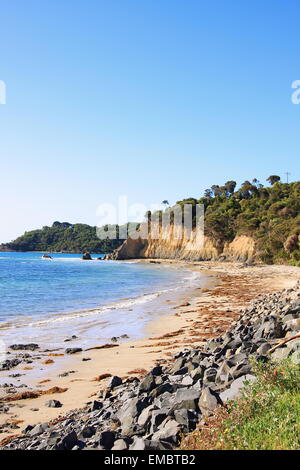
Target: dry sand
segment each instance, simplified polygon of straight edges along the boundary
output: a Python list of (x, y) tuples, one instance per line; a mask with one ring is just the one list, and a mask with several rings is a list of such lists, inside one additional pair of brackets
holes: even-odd
[[(13, 423), (16, 429), (10, 429), (5, 426), (0, 433), (0, 441), (5, 437), (17, 434), (28, 424), (34, 425), (59, 418), (71, 410), (85, 406), (87, 402), (95, 399), (100, 388), (105, 388), (108, 378), (100, 378), (104, 373), (124, 377), (141, 376), (154, 365), (170, 360), (176, 351), (200, 345), (205, 341), (221, 334), (239, 317), (240, 311), (243, 308), (259, 295), (268, 293), (294, 285), (300, 278), (300, 268), (285, 266), (265, 266), (259, 265), (246, 267), (239, 263), (201, 262), (190, 262), (155, 260), (155, 261), (203, 272), (206, 276), (206, 285), (189, 291), (184, 297), (165, 300), (167, 314), (148, 324), (144, 338), (135, 342), (128, 341), (111, 348), (89, 350), (67, 357), (44, 353), (41, 359), (33, 362), (31, 371), (21, 370), (24, 374), (28, 373), (27, 382), (31, 388), (19, 390), (47, 391), (53, 387), (68, 389), (62, 393), (44, 394), (36, 398), (30, 398), (8, 402), (9, 412), (0, 414), (0, 425)], [(50, 399), (57, 399), (64, 405), (60, 408), (47, 408), (44, 403)], [(71, 370), (76, 371), (65, 377), (57, 377), (60, 373)], [(6, 390), (1, 390), (2, 403), (8, 396)], [(12, 375), (15, 369), (0, 374)], [(55, 362), (47, 365), (43, 363), (47, 359)], [(7, 378), (7, 382), (16, 383), (14, 379)], [(20, 377), (21, 383), (25, 381), (24, 377)], [(91, 358), (83, 362), (82, 358)], [(39, 370), (43, 364), (43, 371)]]

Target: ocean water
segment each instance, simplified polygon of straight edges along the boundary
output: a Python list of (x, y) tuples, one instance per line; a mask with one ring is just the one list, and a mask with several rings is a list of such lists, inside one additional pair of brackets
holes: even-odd
[[(170, 268), (162, 264), (147, 264), (132, 262), (100, 261), (101, 260), (85, 261), (81, 260), (81, 255), (67, 254), (53, 254), (53, 260), (43, 260), (41, 253), (0, 253), (0, 339), (12, 342), (37, 342), (55, 346), (61, 345), (65, 338), (74, 334), (80, 338), (80, 346), (85, 346), (105, 341), (112, 336), (126, 334), (132, 338), (138, 338), (147, 322), (160, 312), (161, 304), (157, 301), (160, 296), (169, 296), (173, 292), (179, 292), (189, 286), (199, 285), (201, 275), (186, 270)], [(93, 255), (94, 259), (102, 255)]]

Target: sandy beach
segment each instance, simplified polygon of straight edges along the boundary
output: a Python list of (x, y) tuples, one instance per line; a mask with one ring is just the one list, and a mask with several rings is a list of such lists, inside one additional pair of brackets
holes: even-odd
[[(189, 262), (158, 260), (139, 260), (145, 262), (164, 263), (177, 268), (190, 269), (205, 274), (205, 284), (189, 290), (185, 295), (164, 299), (164, 314), (149, 323), (145, 329), (143, 338), (137, 341), (128, 341), (120, 343), (111, 343), (105, 347), (99, 345), (72, 355), (65, 355), (64, 351), (30, 352), (32, 363), (22, 369), (22, 376), (17, 379), (12, 377), (17, 369), (1, 372), (1, 378), (5, 377), (7, 383), (16, 386), (24, 383), (28, 385), (15, 390), (16, 394), (10, 393), (10, 387), (1, 387), (0, 392), (0, 441), (9, 436), (20, 434), (26, 426), (58, 419), (71, 410), (83, 407), (96, 396), (101, 388), (105, 388), (109, 375), (117, 375), (123, 378), (128, 377), (141, 376), (155, 364), (164, 364), (176, 352), (195, 345), (200, 345), (207, 340), (224, 333), (239, 316), (240, 310), (260, 295), (280, 290), (294, 285), (300, 278), (299, 268), (287, 266), (271, 266), (261, 265), (247, 266), (240, 263), (202, 262)], [(48, 408), (44, 403), (51, 398), (59, 400), (64, 405), (60, 408)], [(23, 392), (33, 392), (36, 397), (19, 399)], [(81, 347), (77, 341), (76, 345), (69, 343), (67, 347)]]

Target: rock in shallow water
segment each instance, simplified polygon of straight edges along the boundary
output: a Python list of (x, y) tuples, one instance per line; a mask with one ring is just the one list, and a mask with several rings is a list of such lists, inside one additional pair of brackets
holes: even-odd
[(82, 260), (92, 260), (92, 258), (90, 254), (91, 253), (85, 252), (82, 256)]

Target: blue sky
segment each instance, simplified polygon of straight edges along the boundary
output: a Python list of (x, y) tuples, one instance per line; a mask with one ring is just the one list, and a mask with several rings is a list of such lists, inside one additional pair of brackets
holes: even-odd
[(96, 207), (103, 202), (116, 203), (119, 195), (127, 195), (129, 203), (155, 204), (167, 198), (171, 203), (188, 196), (200, 197), (206, 188), (233, 179), (239, 182), (256, 177), (263, 182), (271, 173), (283, 176), (285, 171), (290, 171), (292, 180), (299, 180), (299, 149), (300, 107), (291, 103), (292, 82), (300, 78), (300, 5), (298, 1), (258, 0), (218, 0), (214, 2), (197, 0), (86, 0), (10, 0), (1, 4), (0, 57), (0, 79), (7, 84), (7, 103), (0, 106), (1, 204), (0, 242), (8, 241), (27, 230), (51, 224), (55, 220), (97, 224)]

